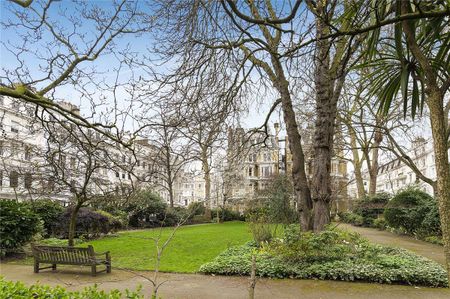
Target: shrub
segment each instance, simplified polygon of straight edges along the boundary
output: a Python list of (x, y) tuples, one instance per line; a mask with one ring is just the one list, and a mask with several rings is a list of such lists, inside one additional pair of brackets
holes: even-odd
[(34, 235), (42, 231), (43, 227), (38, 215), (37, 215), (32, 211), (27, 203), (23, 203), (11, 200), (0, 200), (0, 257), (4, 256), (8, 253), (16, 250), (31, 240)]
[(363, 217), (357, 214), (350, 212), (343, 212), (338, 214), (342, 222), (347, 223), (349, 223), (358, 226), (362, 226), (363, 224)]
[(218, 213), (220, 221), (244, 221), (245, 219), (246, 218), (237, 211), (233, 211), (229, 209), (225, 208), (220, 208), (218, 209), (213, 209), (211, 210), (211, 214), (216, 218)]
[(424, 237), (431, 236), (442, 236), (441, 225), (440, 221), (438, 205), (436, 201), (432, 200), (433, 201), (428, 202), (429, 209), (424, 218), (422, 222), (422, 224), (419, 230), (418, 229), (418, 234)]
[[(441, 265), (403, 249), (386, 247), (371, 244), (357, 235), (346, 232), (336, 231), (326, 231), (316, 236), (308, 233), (302, 233), (299, 238), (298, 232), (291, 230), (283, 241), (277, 240), (260, 247), (255, 242), (250, 242), (244, 245), (229, 248), (220, 254), (211, 262), (205, 264), (200, 267), (200, 272), (227, 275), (249, 275), (252, 255), (256, 256), (256, 275), (274, 278), (283, 278), (287, 277), (296, 278), (323, 279), (351, 281), (365, 281), (381, 283), (394, 283), (443, 287), (448, 286), (447, 273)], [(304, 246), (307, 251), (295, 251), (299, 248)], [(295, 259), (288, 255), (294, 255)]]
[[(88, 208), (81, 208), (78, 212), (76, 224), (75, 237), (94, 238), (99, 236), (102, 234), (106, 234), (110, 232), (109, 221), (108, 217), (99, 213)], [(68, 226), (69, 226), (72, 209), (73, 208), (69, 207), (63, 213), (60, 218), (60, 223), (64, 223), (66, 225), (59, 226), (57, 234), (62, 238), (68, 238)]]
[(394, 196), (387, 206), (384, 213), (384, 217), (389, 226), (398, 229), (402, 229), (409, 234), (415, 234), (419, 232), (423, 233), (424, 221), (429, 213), (430, 215), (426, 222), (426, 226), (432, 228), (434, 225), (432, 220), (433, 216), (433, 210), (432, 206), (436, 204), (435, 200), (428, 194), (416, 188), (408, 188)]
[(95, 211), (95, 212), (104, 216), (108, 218), (108, 232), (117, 232), (117, 231), (126, 227), (126, 223), (124, 223), (122, 218), (118, 216), (115, 216), (105, 211), (101, 210), (100, 210)]
[(274, 255), (281, 255), (285, 259), (291, 262), (306, 262), (339, 260), (344, 257), (354, 255), (358, 247), (366, 244), (366, 240), (361, 238), (358, 234), (339, 230), (326, 230), (320, 233), (304, 232), (299, 231), (292, 227), (284, 231), (282, 242), (273, 242), (270, 249)]
[(203, 203), (201, 202), (191, 202), (188, 206), (187, 210), (188, 210), (189, 215), (192, 217), (196, 215), (201, 215), (205, 214), (205, 207)]
[(286, 175), (278, 175), (270, 182), (269, 186), (256, 192), (254, 200), (250, 204), (251, 208), (248, 212), (248, 214), (265, 214), (266, 222), (282, 224), (298, 223), (298, 213), (292, 204), (293, 188), (291, 181)]
[(44, 233), (44, 237), (48, 237), (53, 236), (55, 231), (55, 227), (60, 225), (59, 221), (60, 217), (64, 210), (64, 208), (59, 202), (48, 199), (44, 199), (42, 200), (37, 200), (31, 203), (30, 202), (30, 207), (33, 212), (38, 215), (43, 222), (44, 229), (45, 229)]
[(425, 236), (424, 241), (438, 245), (444, 246), (443, 245), (443, 241), (441, 237), (433, 236), (428, 236), (430, 237), (426, 237)]
[(251, 232), (253, 236), (254, 241), (258, 243), (258, 244), (271, 241), (274, 236), (275, 236), (274, 227), (270, 222), (267, 215), (262, 211), (258, 212), (260, 213), (254, 212), (249, 216), (249, 227)]
[(76, 291), (74, 292), (66, 290), (60, 286), (52, 287), (38, 284), (27, 286), (23, 283), (19, 281), (17, 282), (6, 281), (2, 278), (0, 278), (0, 293), (2, 294), (2, 298), (31, 298), (50, 299), (54, 298), (67, 299), (117, 299), (122, 298), (137, 299), (144, 298), (139, 287), (136, 291), (131, 291), (127, 290), (123, 293), (118, 290), (113, 290), (109, 292), (98, 290), (97, 286), (88, 287), (81, 291)]
[(136, 193), (130, 200), (126, 207), (125, 206), (125, 211), (129, 213), (129, 225), (133, 227), (151, 227), (160, 226), (161, 222), (164, 218), (167, 205), (161, 198), (159, 195), (154, 193), (150, 191), (142, 191)]
[(165, 216), (160, 223), (164, 226), (174, 226), (182, 222), (187, 223), (189, 220), (190, 215), (187, 209), (180, 207), (173, 207), (175, 208), (170, 208), (166, 209)]
[(356, 205), (354, 212), (358, 215), (362, 217), (362, 225), (372, 227), (373, 223), (379, 216), (383, 215), (384, 209), (391, 197), (389, 193), (378, 193), (371, 196), (367, 196)]
[(376, 219), (373, 222), (373, 227), (377, 228), (381, 230), (385, 230), (387, 226), (387, 222), (386, 221), (383, 217), (380, 217)]

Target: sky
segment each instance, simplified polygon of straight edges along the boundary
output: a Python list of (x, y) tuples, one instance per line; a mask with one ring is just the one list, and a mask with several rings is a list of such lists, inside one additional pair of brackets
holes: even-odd
[[(55, 45), (47, 50), (43, 47), (50, 39), (49, 33), (43, 33), (38, 41), (31, 44), (24, 41), (24, 33), (28, 31), (18, 26), (5, 27), (5, 23), (18, 21), (11, 9), (24, 13), (25, 10), (10, 2), (0, 0), (0, 16), (1, 20), (0, 31), (0, 80), (4, 80), (7, 70), (14, 70), (19, 64), (15, 58), (7, 49), (13, 45), (23, 45), (30, 52), (24, 54), (24, 67), (28, 69), (34, 78), (43, 77), (39, 71), (40, 67), (45, 67), (45, 62), (37, 58), (41, 55), (47, 57), (49, 52), (53, 53), (67, 53), (66, 49), (59, 48)], [(112, 84), (116, 78), (116, 70), (120, 67), (119, 60), (116, 56), (127, 48), (141, 55), (145, 53), (151, 59), (156, 58), (147, 52), (147, 48), (154, 46), (154, 42), (148, 34), (139, 35), (130, 34), (115, 40), (114, 48), (117, 55), (109, 54), (103, 55), (94, 61), (83, 63), (82, 69), (92, 68), (99, 73), (98, 80), (102, 79), (104, 84)], [(241, 116), (241, 123), (243, 127), (250, 128), (258, 127), (263, 124), (272, 103), (275, 99), (275, 95), (261, 95), (266, 98), (261, 99), (257, 98), (249, 99), (252, 103), (249, 108), (249, 113)], [(76, 21), (80, 19), (75, 13), (74, 4), (70, 1), (65, 0), (53, 4), (47, 13), (48, 19), (56, 24), (69, 30), (71, 26), (71, 18)], [(83, 114), (88, 115), (92, 114), (90, 103), (86, 105), (84, 100), (80, 95), (79, 86), (81, 82), (77, 81), (75, 85), (69, 84), (56, 88), (56, 94), (57, 98), (66, 100), (80, 106)], [(111, 93), (104, 93), (97, 90), (90, 85), (87, 89), (99, 103), (102, 96), (106, 96), (103, 105), (94, 108), (105, 113), (111, 108), (112, 97)], [(126, 82), (131, 76), (135, 78), (148, 75), (139, 67), (134, 67), (130, 69), (125, 67), (120, 71), (119, 82)], [(117, 104), (123, 108), (127, 107), (130, 95), (123, 87), (116, 90)], [(84, 22), (77, 25), (77, 31), (84, 32), (88, 40), (95, 31), (92, 23)], [(100, 1), (92, 1), (87, 5), (95, 5), (110, 12), (111, 8), (109, 0)], [(283, 125), (282, 116), (278, 109), (273, 115), (270, 122), (270, 126), (273, 130), (273, 123), (277, 122)], [(124, 124), (125, 129), (133, 131), (135, 127), (132, 121), (128, 119), (120, 119)], [(163, 66), (161, 70), (175, 68), (174, 64), (168, 63)], [(81, 49), (83, 42), (75, 38), (76, 43)], [(61, 17), (61, 13), (66, 14), (65, 18)], [(43, 2), (38, 0), (33, 5)]]
[[(26, 11), (9, 1), (0, 1), (0, 14), (1, 18), (0, 37), (1, 42), (0, 49), (0, 62), (1, 66), (0, 75), (2, 82), (6, 74), (5, 70), (14, 70), (19, 64), (15, 56), (6, 49), (12, 45), (24, 45), (24, 39), (20, 37), (27, 31), (18, 26), (6, 27), (5, 24), (11, 21), (16, 23), (17, 19), (12, 10)], [(46, 64), (46, 61), (39, 60), (38, 56), (48, 57), (49, 50), (55, 53), (61, 51), (66, 54), (68, 50), (55, 47), (46, 51), (43, 46), (52, 38), (49, 34), (43, 33), (40, 40), (30, 45), (25, 42), (25, 46), (30, 52), (22, 55), (26, 67), (32, 75), (33, 79), (42, 77), (39, 68)], [(113, 84), (116, 77), (116, 71), (119, 66), (119, 60), (112, 54), (100, 56), (96, 61), (83, 63), (83, 67), (92, 67), (98, 72), (104, 73), (100, 77), (109, 84)], [(69, 20), (74, 15), (74, 5), (70, 0), (52, 4), (47, 13), (48, 19), (58, 25), (68, 29), (72, 26)], [(130, 34), (115, 40), (115, 48), (119, 54), (122, 49), (129, 47), (135, 52), (148, 55), (147, 48), (153, 46), (149, 35), (136, 36)], [(243, 127), (258, 127), (262, 125), (270, 106), (270, 101), (254, 100), (262, 104), (253, 104), (247, 115), (242, 115), (241, 122)], [(80, 106), (83, 114), (92, 114), (90, 104), (86, 105), (79, 92), (73, 85), (64, 85), (56, 89), (55, 95), (59, 98)], [(124, 68), (120, 73), (119, 80), (126, 81), (132, 74), (136, 77), (146, 75), (138, 66), (131, 69)], [(91, 24), (87, 22), (82, 24), (77, 24), (77, 30), (86, 33), (88, 37), (94, 31)], [(115, 93), (121, 103), (126, 107), (129, 94), (123, 89), (118, 89)], [(109, 1), (98, 1), (92, 2), (107, 11), (111, 9)], [(275, 114), (271, 123), (281, 122), (280, 116)], [(131, 122), (126, 124), (128, 130), (133, 130)], [(60, 17), (62, 12), (67, 18)], [(83, 43), (75, 39), (79, 45)], [(170, 68), (170, 64), (164, 66)], [(94, 93), (97, 91), (89, 90)], [(97, 97), (102, 96), (98, 93)]]

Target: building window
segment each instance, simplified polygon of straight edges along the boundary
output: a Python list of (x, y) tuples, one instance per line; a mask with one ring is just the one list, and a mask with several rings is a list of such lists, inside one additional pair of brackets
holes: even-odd
[(60, 167), (64, 169), (66, 164), (66, 156), (64, 155), (60, 155), (59, 160)]
[(26, 189), (30, 189), (32, 186), (32, 174), (30, 173), (26, 173), (24, 179), (24, 185)]
[(137, 166), (140, 167), (140, 160), (137, 160)]
[(76, 184), (75, 180), (71, 180), (70, 185), (70, 192), (75, 193), (76, 191)]
[(19, 133), (19, 129), (20, 125), (18, 122), (12, 121), (11, 122), (11, 132), (15, 133)]
[(250, 167), (248, 169), (248, 174), (249, 176), (253, 176), (253, 169), (254, 168)]
[(11, 108), (17, 110), (19, 110), (20, 106), (19, 101), (17, 100), (12, 100), (11, 103)]
[(262, 167), (262, 176), (265, 177), (270, 177), (272, 174), (272, 167), (270, 166), (265, 166), (267, 167)]
[(4, 142), (2, 141), (0, 141), (0, 156), (2, 156), (4, 152)]
[(73, 157), (71, 157), (70, 160), (71, 169), (75, 169), (76, 165), (76, 159)]
[(0, 171), (0, 190), (2, 188), (3, 184), (3, 173), (4, 172)]
[(49, 177), (47, 184), (49, 192), (50, 191), (54, 191), (55, 187), (55, 182), (53, 177), (51, 177), (50, 179)]
[(128, 179), (131, 180), (131, 175), (132, 174), (128, 173)]
[(119, 172), (115, 172), (115, 175), (118, 179), (120, 176)]
[(125, 173), (122, 173), (122, 179), (125, 179)]
[(30, 161), (31, 159), (31, 148), (29, 146), (25, 146), (24, 158), (26, 161)]
[(10, 187), (15, 188), (19, 187), (18, 186), (19, 175), (18, 174), (16, 171), (11, 171), (10, 174)]

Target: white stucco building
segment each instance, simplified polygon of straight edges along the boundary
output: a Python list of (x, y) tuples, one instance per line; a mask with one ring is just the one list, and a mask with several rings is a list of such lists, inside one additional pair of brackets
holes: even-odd
[[(421, 180), (411, 168), (400, 160), (397, 158), (381, 164), (378, 169), (377, 184), (376, 191), (394, 194), (408, 186), (413, 185), (417, 186), (424, 191), (433, 196), (433, 189), (431, 185)], [(432, 139), (417, 138), (411, 145), (411, 149), (406, 152), (421, 173), (432, 180), (436, 180), (436, 173), (435, 160)], [(349, 186), (349, 195), (355, 199), (357, 196), (357, 189), (355, 181), (353, 179)], [(368, 191), (369, 185), (369, 174), (367, 170), (364, 170), (362, 174), (365, 190)]]
[[(82, 187), (88, 169), (92, 168), (92, 176), (87, 187), (89, 195), (124, 195), (137, 188), (149, 187), (160, 194), (164, 200), (168, 200), (168, 194), (163, 185), (155, 174), (159, 170), (147, 159), (154, 155), (155, 149), (144, 139), (138, 140), (131, 145), (132, 150), (110, 140), (90, 129), (63, 130), (64, 125), (71, 126), (66, 122), (43, 113), (46, 122), (40, 122), (35, 116), (35, 112), (41, 115), (42, 110), (33, 105), (12, 98), (0, 96), (0, 198), (18, 199), (23, 200), (27, 199), (52, 198), (67, 203), (77, 187)], [(76, 134), (86, 134), (83, 140), (90, 140), (94, 145), (82, 147), (76, 139)], [(62, 106), (73, 113), (79, 114), (79, 108), (69, 103), (61, 102)], [(49, 129), (57, 138), (50, 138)]]

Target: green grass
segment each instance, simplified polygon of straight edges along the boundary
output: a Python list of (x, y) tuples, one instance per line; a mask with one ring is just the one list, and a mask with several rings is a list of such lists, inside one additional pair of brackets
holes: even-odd
[[(197, 272), (202, 264), (211, 261), (220, 253), (231, 246), (243, 244), (252, 239), (251, 234), (245, 222), (228, 222), (219, 224), (209, 224), (181, 227), (176, 233), (169, 245), (164, 251), (160, 268), (161, 271), (172, 272), (190, 273)], [(148, 238), (158, 236), (160, 229), (149, 229), (145, 230), (120, 232), (117, 237), (109, 237), (91, 241), (78, 245), (80, 246), (93, 245), (96, 252), (111, 251), (113, 269), (115, 267), (137, 270), (153, 270), (154, 268), (156, 250), (153, 240)], [(162, 232), (162, 241), (166, 240), (173, 228), (164, 228)]]

